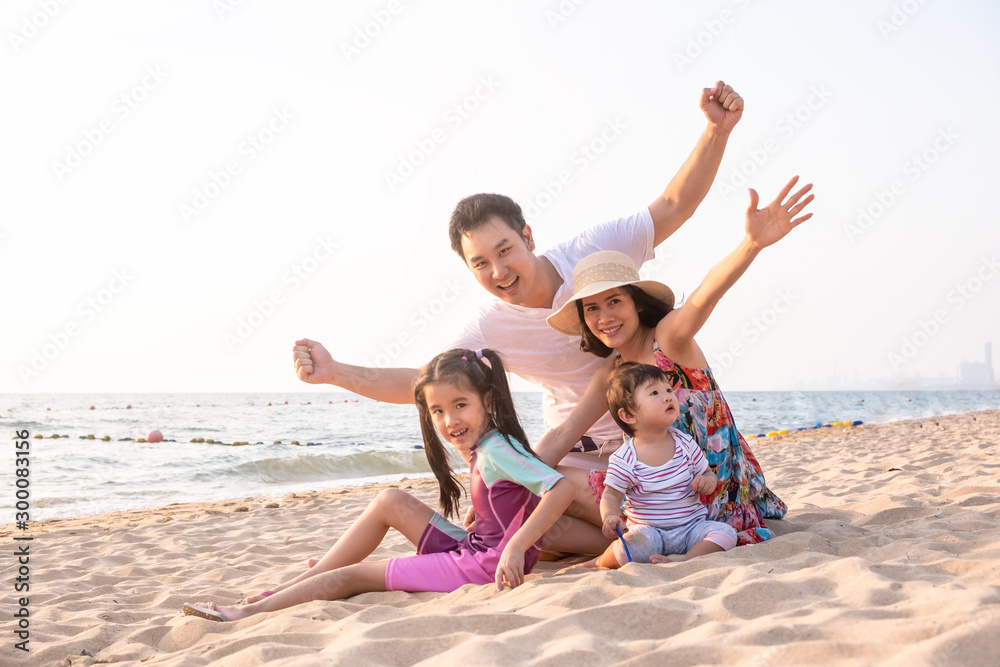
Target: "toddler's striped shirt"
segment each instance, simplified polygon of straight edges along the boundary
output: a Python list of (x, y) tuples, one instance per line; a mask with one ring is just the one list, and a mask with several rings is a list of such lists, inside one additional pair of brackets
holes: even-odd
[(605, 485), (625, 494), (624, 512), (630, 522), (661, 527), (672, 527), (707, 518), (707, 509), (690, 486), (694, 477), (705, 472), (709, 467), (708, 461), (699, 447), (690, 436), (674, 428), (669, 428), (676, 444), (674, 456), (665, 464), (658, 466), (646, 465), (638, 460), (632, 438), (627, 438), (622, 446), (610, 457)]

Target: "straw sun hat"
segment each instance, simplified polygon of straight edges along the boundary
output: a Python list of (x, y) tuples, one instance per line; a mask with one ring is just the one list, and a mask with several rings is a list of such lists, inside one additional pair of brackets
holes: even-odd
[(561, 309), (549, 316), (546, 320), (549, 325), (556, 330), (569, 335), (581, 335), (583, 331), (576, 304), (577, 300), (597, 294), (606, 290), (627, 285), (633, 285), (653, 297), (672, 307), (674, 303), (674, 294), (667, 286), (655, 281), (641, 279), (638, 271), (630, 257), (622, 253), (614, 251), (600, 251), (587, 256), (580, 261), (574, 269), (573, 278), (574, 293)]

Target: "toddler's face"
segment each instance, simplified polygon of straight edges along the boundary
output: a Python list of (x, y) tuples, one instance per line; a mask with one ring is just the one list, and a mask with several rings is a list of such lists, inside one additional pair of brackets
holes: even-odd
[(638, 386), (634, 393), (636, 427), (643, 430), (665, 429), (675, 422), (679, 415), (679, 403), (669, 384), (666, 380), (656, 380)]

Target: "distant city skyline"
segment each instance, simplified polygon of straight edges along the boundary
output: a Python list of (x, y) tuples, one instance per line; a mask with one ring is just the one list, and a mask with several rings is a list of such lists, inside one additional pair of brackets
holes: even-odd
[(889, 375), (862, 377), (857, 370), (849, 377), (842, 375), (829, 375), (826, 379), (803, 383), (802, 388), (808, 390), (994, 390), (1000, 390), (1000, 385), (996, 381), (997, 374), (993, 365), (992, 352), (992, 343), (988, 341), (984, 343), (983, 361), (973, 361), (961, 360), (956, 362), (954, 374), (942, 373), (931, 375), (912, 374), (893, 377)]
[(981, 362), (963, 362), (959, 364), (958, 377), (958, 381), (959, 385), (972, 388), (977, 387), (996, 387), (995, 376), (992, 357), (992, 346), (990, 342), (986, 342), (984, 346), (984, 360)]

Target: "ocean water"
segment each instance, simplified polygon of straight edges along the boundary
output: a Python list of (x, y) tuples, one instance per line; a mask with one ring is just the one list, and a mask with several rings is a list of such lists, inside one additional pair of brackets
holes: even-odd
[[(96, 394), (0, 395), (0, 426), (8, 439), (24, 429), (30, 433), (30, 484), (31, 520), (77, 516), (185, 502), (216, 500), (354, 485), (430, 474), (424, 455), (415, 406), (380, 403), (348, 394), (330, 392), (310, 394)], [(733, 392), (726, 394), (738, 426), (744, 434), (813, 426), (827, 422), (852, 420), (877, 423), (1000, 408), (1000, 391), (911, 392)], [(525, 392), (514, 395), (519, 414), (532, 443), (544, 433), (540, 393)], [(0, 524), (14, 521), (15, 492), (14, 457), (7, 455), (0, 466)], [(135, 442), (155, 427), (173, 442), (153, 444)], [(215, 443), (191, 443), (192, 438), (214, 439)]]

